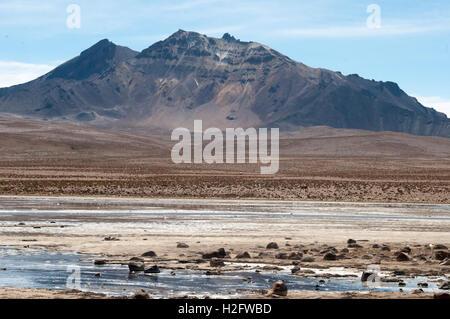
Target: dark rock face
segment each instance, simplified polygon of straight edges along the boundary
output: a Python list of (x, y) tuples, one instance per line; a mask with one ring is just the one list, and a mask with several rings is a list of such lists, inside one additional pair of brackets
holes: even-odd
[(273, 242), (269, 243), (266, 247), (266, 249), (278, 249), (279, 247), (277, 243), (276, 242)]
[(433, 135), (450, 137), (450, 120), (443, 114), (422, 106), (416, 99), (407, 95), (395, 83), (370, 81), (355, 75), (345, 76), (338, 72), (312, 68), (296, 62), (264, 45), (252, 42), (242, 42), (227, 34), (221, 39), (207, 37), (197, 33), (180, 30), (165, 40), (156, 43), (139, 53), (103, 40), (49, 73), (31, 82), (9, 88), (0, 89), (0, 111), (41, 119), (84, 122), (103, 127), (127, 126), (132, 128), (151, 127), (166, 129), (182, 126), (191, 126), (194, 119), (203, 119), (205, 125), (222, 128), (231, 127), (278, 127), (284, 130), (294, 130), (304, 127), (320, 125), (342, 128), (403, 132), (420, 135)]

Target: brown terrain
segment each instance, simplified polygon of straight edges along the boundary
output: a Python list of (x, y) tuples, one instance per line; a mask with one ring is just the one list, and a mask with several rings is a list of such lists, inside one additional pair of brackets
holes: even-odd
[(4, 195), (63, 195), (192, 198), (270, 199), (291, 200), (444, 203), (450, 203), (450, 139), (437, 137), (421, 137), (398, 133), (335, 129), (324, 127), (313, 127), (293, 133), (282, 133), (280, 144), (280, 172), (272, 176), (259, 175), (259, 165), (250, 164), (218, 165), (173, 164), (170, 157), (170, 151), (174, 142), (170, 142), (170, 132), (135, 133), (101, 130), (85, 126), (6, 118), (0, 118), (0, 193)]

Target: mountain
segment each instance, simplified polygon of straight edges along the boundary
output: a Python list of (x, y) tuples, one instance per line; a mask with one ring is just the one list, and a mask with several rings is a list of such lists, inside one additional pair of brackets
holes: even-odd
[(286, 131), (294, 131), (304, 127), (321, 126), (379, 131), (393, 131), (413, 134), (450, 137), (450, 120), (443, 114), (422, 105), (414, 98), (409, 96), (393, 82), (380, 82), (364, 79), (356, 75), (345, 75), (325, 69), (312, 68), (295, 61), (264, 45), (253, 42), (243, 42), (226, 33), (221, 39), (208, 37), (198, 33), (179, 30), (167, 39), (156, 43), (139, 53), (103, 40), (84, 52), (79, 56), (34, 81), (9, 88), (0, 89), (0, 113), (10, 113), (31, 118), (59, 121), (77, 121), (103, 127), (151, 128), (170, 129), (180, 126), (191, 127), (194, 119), (203, 119), (205, 127), (278, 127)]

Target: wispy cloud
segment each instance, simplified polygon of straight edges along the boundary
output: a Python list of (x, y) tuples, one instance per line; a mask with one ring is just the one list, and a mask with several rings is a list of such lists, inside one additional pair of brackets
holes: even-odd
[(437, 96), (426, 97), (422, 96), (418, 96), (416, 97), (419, 102), (425, 106), (434, 108), (436, 110), (440, 112), (445, 113), (450, 119), (450, 99), (448, 99)]
[(10, 61), (0, 61), (0, 87), (6, 87), (27, 82), (47, 73), (52, 70), (54, 66), (39, 64), (30, 64), (18, 62)]

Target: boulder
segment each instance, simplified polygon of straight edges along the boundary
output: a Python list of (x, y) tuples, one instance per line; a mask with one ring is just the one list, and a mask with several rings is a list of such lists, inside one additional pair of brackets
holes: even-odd
[(244, 252), (240, 253), (234, 258), (239, 259), (250, 259), (251, 257), (249, 253), (247, 252)]
[(268, 292), (268, 295), (271, 296), (287, 296), (288, 291), (287, 287), (284, 282), (284, 281), (281, 280), (274, 283)]
[(450, 252), (442, 250), (438, 251), (435, 251), (434, 256), (435, 259), (443, 261), (444, 260), (448, 258), (450, 258)]
[(368, 281), (370, 277), (375, 275), (375, 273), (366, 271), (365, 270), (362, 274), (361, 279), (362, 282), (366, 282)]
[(275, 258), (278, 259), (288, 259), (288, 255), (285, 253), (279, 253), (275, 255)]
[(303, 256), (303, 254), (299, 252), (295, 253), (297, 252), (292, 252), (288, 257), (288, 259), (293, 260), (301, 260)]
[(301, 263), (302, 262), (306, 263), (313, 262), (316, 260), (312, 257), (305, 257), (301, 259)]
[(157, 254), (153, 251), (149, 251), (144, 253), (140, 256), (145, 257), (157, 257)]
[(445, 281), (447, 282), (444, 282), (439, 285), (439, 289), (444, 290), (450, 290), (450, 283), (449, 281)]
[(161, 272), (158, 266), (156, 265), (154, 266), (153, 266), (145, 270), (144, 273), (159, 273)]
[(132, 272), (140, 272), (145, 271), (145, 264), (143, 262), (137, 261), (131, 261), (128, 263), (129, 271)]
[(202, 257), (204, 259), (220, 258), (224, 258), (226, 257), (226, 253), (224, 248), (221, 248), (216, 251), (215, 251), (208, 253), (203, 254)]
[(401, 252), (409, 254), (410, 252), (411, 254), (411, 250), (412, 251), (410, 247), (404, 247), (401, 251)]
[(348, 239), (347, 242), (347, 244), (356, 244), (357, 243), (356, 240), (352, 239)]
[(94, 263), (94, 265), (105, 265), (106, 264), (106, 260), (95, 260)]
[(145, 290), (141, 289), (137, 291), (132, 297), (134, 299), (151, 299), (151, 298), (147, 292)]
[(185, 243), (180, 242), (180, 243), (177, 244), (177, 248), (183, 249), (190, 248), (188, 247), (190, 246)]
[(338, 259), (337, 258), (336, 254), (332, 253), (333, 252), (329, 252), (325, 254), (323, 259), (326, 260), (330, 261), (334, 260)]
[(349, 245), (348, 243), (348, 248), (362, 248), (364, 247), (356, 243), (350, 243)]
[(224, 267), (225, 265), (223, 261), (219, 259), (211, 259), (210, 262), (210, 266), (213, 267)]
[(279, 247), (277, 243), (276, 242), (273, 242), (269, 243), (266, 247), (266, 249), (278, 249)]
[(436, 244), (435, 246), (434, 244), (434, 249), (437, 250), (448, 250), (448, 247), (442, 244)]
[(386, 245), (383, 245), (381, 249), (383, 250), (381, 251), (391, 251), (390, 247)]
[(141, 262), (145, 262), (143, 261), (145, 260), (139, 257), (133, 257), (129, 260), (132, 261)]
[(448, 293), (435, 293), (434, 295), (434, 299), (437, 299), (450, 300), (450, 294)]
[(402, 252), (398, 253), (398, 254), (396, 258), (397, 261), (402, 262), (409, 261), (410, 259), (408, 255)]

